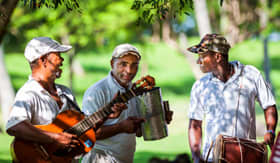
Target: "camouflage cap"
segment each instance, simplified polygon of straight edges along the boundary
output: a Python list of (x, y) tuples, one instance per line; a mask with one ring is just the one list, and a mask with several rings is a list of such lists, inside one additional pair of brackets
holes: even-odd
[(227, 55), (229, 50), (231, 46), (230, 45), (227, 41), (222, 35), (218, 34), (206, 34), (202, 39), (199, 44), (191, 47), (186, 50), (189, 50), (190, 52), (197, 53), (204, 53), (208, 51), (211, 51), (220, 53), (225, 54)]

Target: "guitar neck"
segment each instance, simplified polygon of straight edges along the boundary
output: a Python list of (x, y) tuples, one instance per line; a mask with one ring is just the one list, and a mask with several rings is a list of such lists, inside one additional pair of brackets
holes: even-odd
[(123, 93), (119, 95), (109, 103), (103, 107), (101, 108), (96, 112), (88, 117), (87, 118), (94, 124), (98, 122), (98, 121), (103, 119), (107, 117), (109, 114), (113, 113), (112, 109), (111, 109), (114, 104), (119, 103), (125, 103), (129, 101), (129, 100), (138, 95), (133, 91), (135, 90), (130, 89), (129, 90), (124, 93)]
[(103, 107), (98, 110), (98, 111), (87, 117), (82, 120), (74, 126), (67, 130), (67, 132), (75, 134), (79, 136), (89, 129), (95, 124), (101, 120), (102, 120), (110, 115), (109, 114), (113, 113), (112, 109), (111, 108), (114, 104), (119, 103), (125, 103), (131, 99), (132, 98), (138, 95), (136, 92), (138, 91), (136, 90), (130, 89), (127, 91), (119, 95), (109, 103)]

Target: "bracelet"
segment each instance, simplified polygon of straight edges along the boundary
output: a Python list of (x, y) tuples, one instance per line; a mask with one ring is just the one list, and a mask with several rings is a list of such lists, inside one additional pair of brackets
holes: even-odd
[(266, 133), (270, 133), (274, 136), (275, 136), (275, 132), (272, 130), (267, 130)]

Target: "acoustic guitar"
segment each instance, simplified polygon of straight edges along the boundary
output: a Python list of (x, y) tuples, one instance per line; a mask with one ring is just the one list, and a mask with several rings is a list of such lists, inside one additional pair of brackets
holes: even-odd
[(111, 107), (116, 103), (125, 103), (129, 100), (134, 97), (142, 94), (153, 88), (155, 84), (154, 78), (150, 76), (147, 76), (142, 78), (133, 84), (132, 88), (125, 92), (119, 95), (106, 105), (98, 110), (98, 111), (89, 116), (86, 116), (80, 112), (73, 110), (67, 110), (62, 112), (58, 114), (52, 123), (47, 125), (34, 125), (38, 128), (50, 132), (58, 133), (65, 132), (77, 135), (79, 139), (81, 145), (79, 147), (73, 148), (62, 149), (57, 146), (57, 144), (41, 144), (16, 138), (14, 140), (11, 145), (11, 151), (12, 157), (14, 162), (39, 163), (71, 163), (72, 159), (76, 156), (84, 154), (90, 151), (94, 145), (96, 140), (94, 131), (93, 126), (105, 118), (112, 113)]

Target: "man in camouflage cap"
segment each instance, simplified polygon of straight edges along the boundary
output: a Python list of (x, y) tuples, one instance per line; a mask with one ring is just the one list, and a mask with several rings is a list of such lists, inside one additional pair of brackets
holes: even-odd
[(218, 52), (223, 54), (227, 55), (230, 48), (230, 45), (224, 37), (218, 34), (206, 34), (198, 45), (193, 46), (187, 49), (190, 51), (194, 53), (204, 53), (208, 51)]
[[(259, 71), (255, 67), (248, 65), (243, 65), (238, 61), (228, 62), (228, 54), (230, 46), (226, 39), (222, 35), (216, 34), (206, 34), (199, 44), (188, 48), (188, 51), (199, 54), (197, 62), (200, 66), (201, 71), (207, 74), (199, 80), (195, 82), (192, 88), (188, 115), (190, 120), (189, 125), (188, 136), (194, 162), (202, 162), (203, 160), (207, 160), (207, 154), (210, 148), (212, 142), (215, 144), (216, 137), (220, 134), (242, 138), (251, 139), (256, 139), (256, 133), (255, 102), (256, 98), (264, 112), (267, 130), (264, 136), (264, 141), (268, 143), (271, 148), (274, 142), (276, 125), (277, 123), (277, 115), (276, 102), (269, 86), (264, 79)], [(202, 133), (202, 121), (205, 121), (203, 148), (202, 156), (200, 153)], [(208, 162), (212, 162), (216, 160), (213, 156), (213, 150), (209, 153)]]

